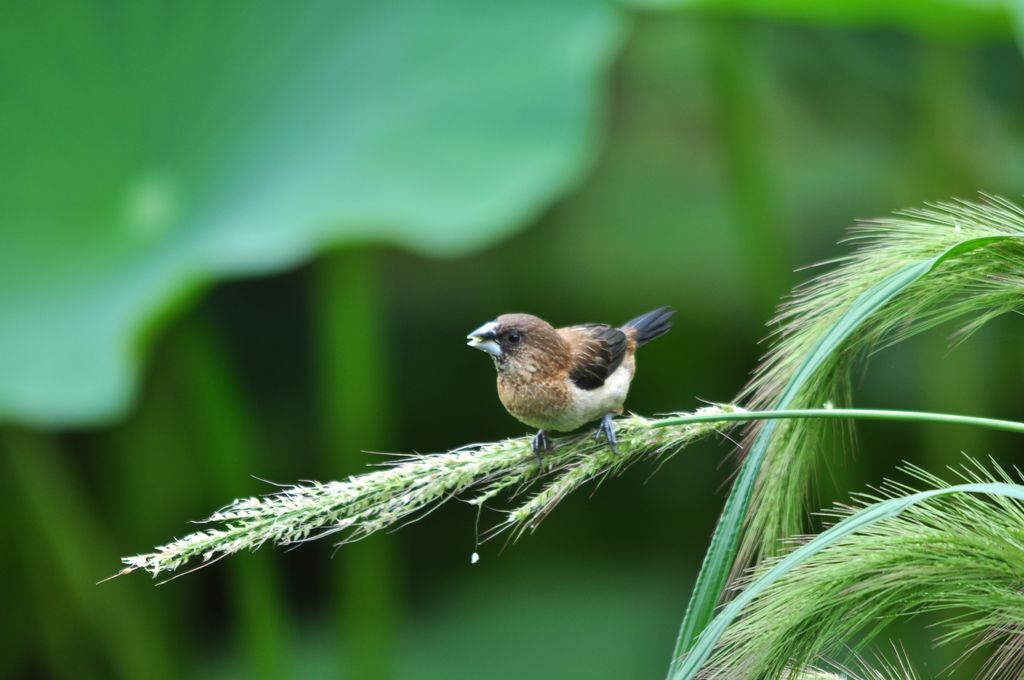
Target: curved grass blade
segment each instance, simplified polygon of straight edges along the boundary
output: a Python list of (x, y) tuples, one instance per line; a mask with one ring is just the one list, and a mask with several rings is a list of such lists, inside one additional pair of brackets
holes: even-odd
[[(711, 619), (733, 567), (746, 517), (769, 446), (778, 427), (778, 421), (769, 421), (759, 432), (750, 448), (727, 500), (699, 574), (675, 646), (669, 677), (673, 677), (679, 661)], [(914, 262), (887, 276), (861, 294), (831, 328), (811, 348), (788, 383), (775, 405), (774, 409), (784, 409), (791, 406), (811, 379), (832, 359), (848, 338), (863, 326), (864, 322), (894, 298), (944, 263), (953, 258), (995, 243), (1024, 240), (1024, 233), (967, 238), (947, 248), (936, 256)]]
[(884, 500), (870, 505), (841, 521), (791, 552), (758, 577), (730, 602), (722, 610), (705, 628), (688, 654), (675, 663), (669, 676), (670, 680), (687, 680), (694, 678), (711, 655), (726, 629), (739, 615), (746, 606), (765, 591), (770, 586), (805, 561), (841, 539), (880, 521), (897, 516), (912, 506), (935, 497), (958, 493), (966, 493), (1002, 496), (1024, 501), (1024, 486), (1002, 482), (970, 483), (928, 490)]

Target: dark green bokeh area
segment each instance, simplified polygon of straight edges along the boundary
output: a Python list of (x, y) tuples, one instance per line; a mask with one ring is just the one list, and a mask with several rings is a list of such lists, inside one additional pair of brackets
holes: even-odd
[[(800, 3), (698, 3), (698, 8), (641, 8), (576, 1), (556, 10), (541, 2), (493, 9), (446, 0), (436, 14), (420, 10), (433, 34), (368, 75), (351, 64), (392, 54), (387, 20), (404, 27), (400, 3), (337, 32), (351, 47), (339, 55), (329, 35), (330, 12), (283, 24), (302, 65), (331, 61), (353, 89), (333, 92), (324, 107), (362, 101), (343, 122), (298, 106), (271, 84), (313, 90), (339, 74), (327, 67), (293, 83), (284, 58), (272, 82), (246, 82), (214, 103), (198, 148), (149, 149), (171, 176), (183, 166), (196, 202), (167, 217), (157, 175), (152, 221), (171, 220), (157, 241), (104, 250), (105, 177), (92, 184), (32, 186), (33, 167), (7, 188), (14, 219), (2, 215), (0, 320), (10, 351), (74, 342), (65, 314), (73, 315), (84, 343), (111, 340), (124, 401), (75, 377), (74, 395), (49, 410), (56, 373), (22, 391), (23, 370), (0, 375), (3, 547), (0, 570), (6, 588), (0, 636), (0, 676), (16, 678), (343, 678), (374, 680), (661, 677), (735, 463), (728, 438), (684, 450), (658, 471), (642, 465), (568, 500), (531, 536), (476, 545), (476, 509), (454, 500), (411, 526), (335, 551), (328, 541), (234, 556), (157, 587), (142, 573), (94, 585), (120, 568), (118, 559), (194, 529), (188, 524), (238, 496), (269, 492), (273, 483), (340, 478), (387, 459), (364, 452), (433, 452), (528, 432), (500, 408), (488, 358), (464, 346), (465, 333), (503, 312), (528, 311), (558, 324), (624, 320), (664, 303), (679, 309), (674, 332), (643, 349), (627, 408), (647, 416), (732, 399), (758, 361), (774, 306), (809, 273), (795, 270), (845, 252), (837, 243), (854, 220), (982, 190), (1019, 200), (1024, 172), (1024, 69), (1007, 4), (907, 2), (905, 13), (799, 12)], [(853, 389), (856, 406), (944, 411), (1021, 420), (1022, 322), (999, 319), (950, 352), (947, 327), (877, 354)], [(965, 452), (1014, 465), (1013, 436), (946, 427), (858, 424), (857, 455), (822, 451), (819, 506), (881, 481), (904, 459), (938, 472)], [(102, 77), (74, 111), (51, 112), (72, 162), (89, 164), (73, 138), (99, 125), (115, 104), (103, 98), (121, 85)], [(174, 117), (149, 100), (125, 117), (139, 120), (131, 144), (106, 170), (142, 168), (147, 115), (173, 127)], [(959, 649), (931, 649), (923, 624), (896, 631), (927, 677), (956, 659)], [(43, 67), (8, 72), (7, 100), (60, 86)], [(434, 53), (432, 80), (410, 76), (382, 94), (360, 78), (398, 77), (402, 66)], [(211, 252), (192, 248), (227, 204), (238, 208)], [(0, 53), (3, 64), (17, 64), (46, 49), (24, 35)], [(103, 13), (52, 10), (52, 35), (80, 22), (103, 21)], [(54, 226), (67, 193), (87, 212), (81, 223)], [(496, 40), (515, 45), (501, 69), (485, 69)], [(244, 149), (236, 125), (264, 131), (265, 146)], [(39, 168), (62, 155), (38, 139), (26, 139), (18, 149), (40, 145)], [(266, 97), (279, 103), (228, 111), (216, 107)], [(253, 229), (248, 261), (231, 261), (232, 244), (245, 243)], [(178, 45), (194, 76), (205, 62)], [(269, 191), (245, 204), (246, 181)], [(55, 206), (32, 218), (40, 196), (51, 196)], [(53, 68), (75, 68), (69, 47)], [(69, 299), (60, 284), (88, 281)], [(149, 75), (176, 72), (169, 57)], [(481, 530), (502, 517), (485, 510)], [(53, 269), (33, 270), (31, 254)], [(971, 661), (953, 675), (970, 678)]]

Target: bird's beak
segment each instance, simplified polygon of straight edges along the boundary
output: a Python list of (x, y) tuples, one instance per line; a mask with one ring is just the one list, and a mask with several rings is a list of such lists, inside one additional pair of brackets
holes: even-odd
[(483, 325), (471, 333), (467, 337), (468, 340), (467, 345), (484, 351), (495, 357), (500, 356), (502, 352), (497, 340), (497, 332), (496, 334), (497, 323), (492, 321)]

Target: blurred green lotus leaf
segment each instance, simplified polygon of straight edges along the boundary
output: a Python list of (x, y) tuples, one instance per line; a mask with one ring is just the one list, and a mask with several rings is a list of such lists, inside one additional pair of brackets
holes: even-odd
[(577, 180), (594, 154), (601, 80), (622, 36), (618, 9), (600, 0), (478, 2), (471, 0), (281, 3), (197, 2), (162, 3), (143, 0), (117, 3), (17, 3), (5, 9), (0, 34), (0, 420), (47, 425), (84, 425), (116, 417), (130, 405), (146, 335), (189, 293), (221, 277), (256, 274), (294, 265), (328, 244), (389, 242), (434, 255), (458, 254), (493, 243), (530, 219)]

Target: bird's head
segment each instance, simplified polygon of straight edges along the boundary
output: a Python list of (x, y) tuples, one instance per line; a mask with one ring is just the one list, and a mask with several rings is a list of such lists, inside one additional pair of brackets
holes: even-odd
[(482, 350), (491, 355), (498, 370), (535, 370), (553, 362), (568, 358), (568, 349), (556, 330), (544, 320), (528, 314), (505, 314), (492, 321), (484, 324), (467, 336), (469, 346)]

